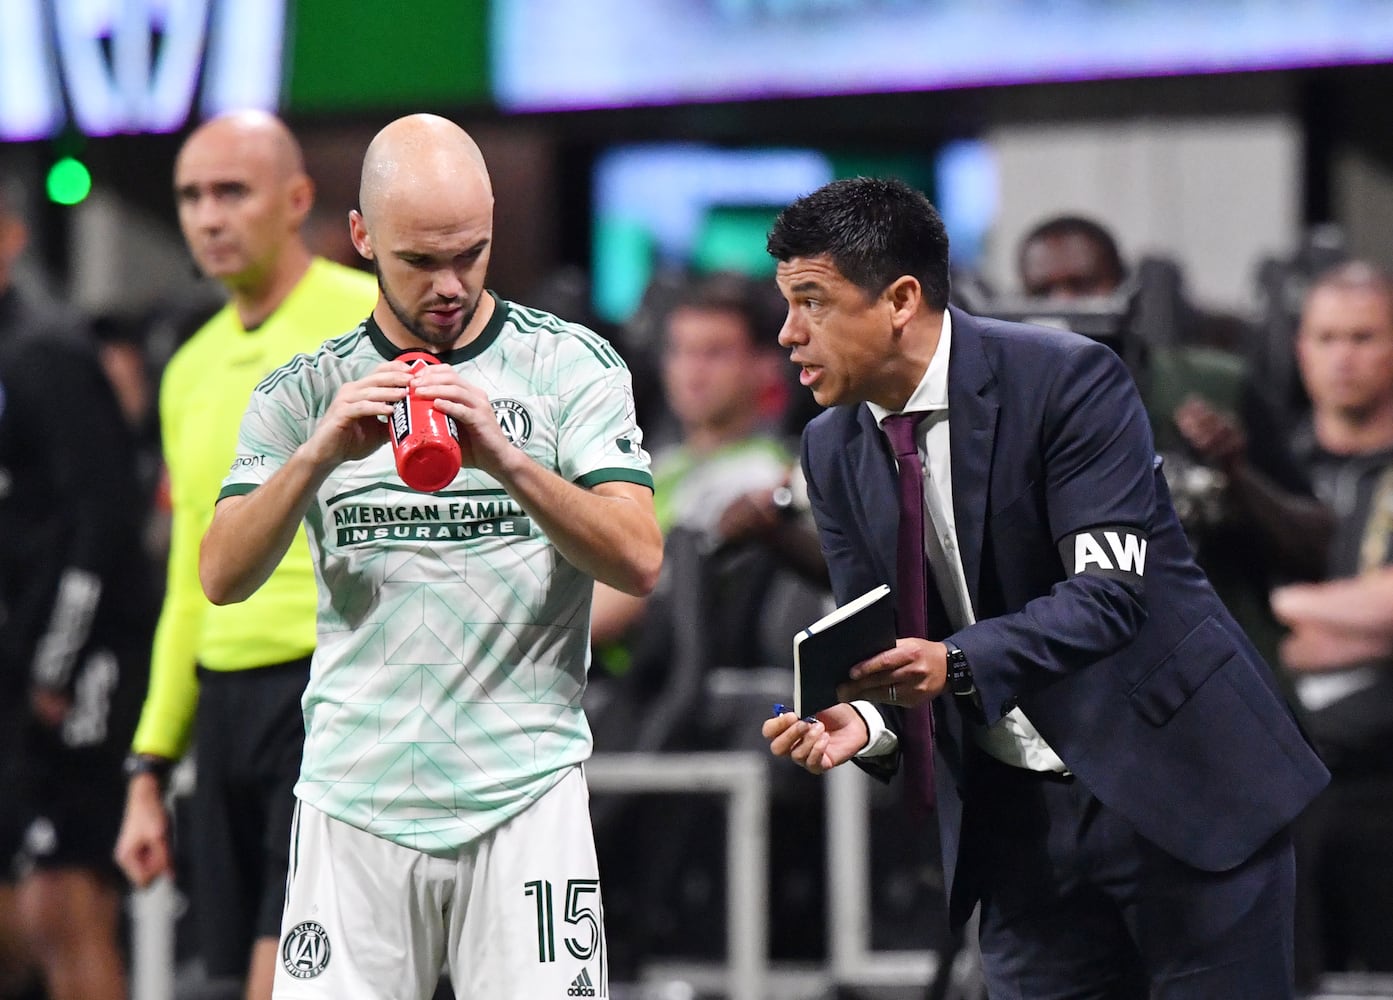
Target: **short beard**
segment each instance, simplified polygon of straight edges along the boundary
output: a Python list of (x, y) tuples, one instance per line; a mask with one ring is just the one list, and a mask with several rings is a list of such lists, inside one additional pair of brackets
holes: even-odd
[(382, 297), (393, 314), (408, 332), (420, 341), (436, 348), (451, 348), (471, 323), (479, 304), (479, 299), (462, 316), (459, 329), (453, 332), (429, 328), (408, 313), (396, 300), (385, 284), (380, 269), (374, 259), (373, 268)]

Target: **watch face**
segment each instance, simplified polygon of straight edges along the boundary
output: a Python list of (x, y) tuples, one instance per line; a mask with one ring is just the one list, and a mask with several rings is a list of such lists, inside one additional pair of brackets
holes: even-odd
[(786, 486), (780, 486), (775, 488), (772, 492), (771, 498), (774, 506), (782, 510), (787, 510), (792, 506), (793, 498), (792, 490)]
[(947, 657), (947, 677), (949, 684), (955, 690), (972, 688), (973, 684), (971, 672), (968, 666), (965, 654), (960, 650), (955, 648), (949, 650)]

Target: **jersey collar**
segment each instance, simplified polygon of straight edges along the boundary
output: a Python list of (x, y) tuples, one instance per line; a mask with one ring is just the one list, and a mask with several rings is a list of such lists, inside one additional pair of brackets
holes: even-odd
[[(490, 290), (486, 292), (494, 299), (494, 310), (485, 328), (468, 344), (438, 355), (439, 361), (453, 365), (476, 358), (496, 341), (507, 319), (508, 303)], [(393, 343), (380, 328), (373, 315), (369, 314), (365, 322), (366, 331), (375, 349), (385, 360), (393, 360), (405, 352), (420, 348), (402, 348)]]

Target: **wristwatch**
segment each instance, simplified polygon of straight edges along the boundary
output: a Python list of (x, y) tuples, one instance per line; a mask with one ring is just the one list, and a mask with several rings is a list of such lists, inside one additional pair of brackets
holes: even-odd
[(954, 695), (969, 696), (976, 693), (975, 682), (965, 654), (957, 645), (950, 641), (944, 641), (947, 654), (947, 686)]
[(123, 762), (123, 772), (128, 781), (138, 775), (143, 774), (152, 774), (162, 789), (165, 785), (174, 762), (166, 758), (150, 754), (130, 753)]
[(771, 497), (771, 502), (777, 513), (782, 518), (789, 518), (797, 515), (798, 511), (795, 505), (795, 498), (792, 490), (786, 485), (780, 485), (772, 490)]

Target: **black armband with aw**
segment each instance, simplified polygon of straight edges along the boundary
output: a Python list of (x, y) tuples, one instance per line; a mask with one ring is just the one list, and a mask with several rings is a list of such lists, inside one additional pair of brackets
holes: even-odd
[(1112, 578), (1140, 586), (1143, 582), (1148, 541), (1146, 535), (1131, 526), (1098, 526), (1066, 535), (1059, 544), (1060, 556), (1067, 575), (1073, 577), (1085, 574)]

